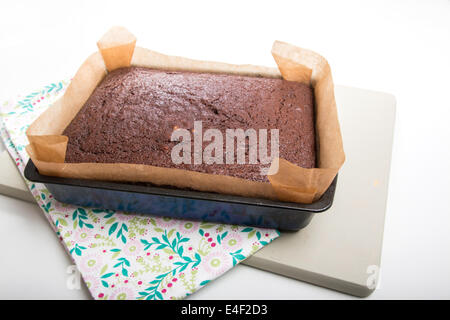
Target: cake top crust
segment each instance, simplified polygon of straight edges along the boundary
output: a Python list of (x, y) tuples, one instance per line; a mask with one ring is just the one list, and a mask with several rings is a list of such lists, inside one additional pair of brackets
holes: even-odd
[[(301, 167), (310, 168), (315, 167), (315, 143), (313, 90), (306, 84), (279, 79), (220, 74), (157, 70), (141, 67), (127, 67), (114, 70), (107, 74), (63, 133), (69, 137), (65, 161), (72, 163), (88, 162), (107, 163), (131, 163), (183, 169), (213, 174), (221, 174), (256, 181), (268, 181), (266, 176), (260, 174), (260, 170), (264, 165), (259, 162), (255, 164), (175, 164), (171, 157), (171, 149), (179, 143), (171, 140), (172, 132), (178, 128), (188, 129), (193, 135), (194, 121), (202, 121), (203, 132), (208, 129), (219, 129), (225, 138), (227, 129), (254, 129), (258, 132), (262, 129), (279, 129), (279, 156)], [(224, 140), (222, 153), (226, 154), (226, 145)], [(270, 153), (270, 135), (268, 135), (268, 149)], [(203, 141), (203, 149), (210, 143)]]

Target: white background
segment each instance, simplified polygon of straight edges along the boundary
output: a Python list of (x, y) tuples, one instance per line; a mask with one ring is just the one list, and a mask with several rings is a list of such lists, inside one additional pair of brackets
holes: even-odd
[[(19, 93), (24, 93), (55, 81), (72, 77), (84, 59), (97, 49), (96, 42), (111, 25), (123, 25), (138, 37), (138, 45), (168, 54), (207, 60), (275, 66), (269, 52), (274, 39), (283, 40), (318, 52), (327, 58), (332, 67), (335, 83), (392, 93), (396, 96), (398, 106), (382, 262), (381, 285), (369, 298), (450, 298), (450, 4), (449, 0), (435, 1), (257, 1), (189, 2), (109, 1), (0, 1), (0, 99), (4, 100)], [(65, 267), (71, 263), (36, 206), (0, 196), (0, 298), (81, 298), (87, 296), (84, 290), (70, 291), (65, 288)], [(349, 296), (244, 266), (239, 266), (194, 295), (193, 298), (254, 299), (350, 298)]]

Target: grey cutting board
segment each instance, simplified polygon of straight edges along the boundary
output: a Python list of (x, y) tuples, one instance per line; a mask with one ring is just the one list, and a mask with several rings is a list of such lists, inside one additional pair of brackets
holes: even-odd
[[(328, 211), (316, 215), (307, 227), (296, 233), (284, 233), (278, 239), (242, 263), (268, 271), (361, 297), (367, 296), (374, 290), (379, 272), (387, 197), (395, 114), (395, 98), (389, 94), (348, 87), (336, 86), (336, 95), (346, 155), (346, 162), (340, 172), (333, 206)], [(5, 151), (0, 158), (0, 193), (34, 202), (14, 164)]]
[(325, 212), (316, 215), (307, 227), (296, 233), (284, 233), (270, 245), (264, 248), (248, 259), (244, 263), (251, 266), (361, 297), (369, 296), (373, 291), (379, 275), (389, 176), (395, 117), (395, 98), (389, 94), (347, 87), (337, 86), (336, 95), (346, 156), (346, 162), (340, 171), (333, 206)]
[(31, 194), (23, 181), (22, 177), (17, 169), (13, 159), (9, 155), (7, 151), (1, 151), (0, 156), (0, 194), (3, 194), (12, 197), (27, 201), (34, 202), (34, 200)]

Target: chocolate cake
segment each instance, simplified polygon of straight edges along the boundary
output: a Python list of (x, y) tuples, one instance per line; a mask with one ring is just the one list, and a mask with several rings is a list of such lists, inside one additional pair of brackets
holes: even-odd
[[(279, 79), (205, 73), (163, 71), (140, 67), (128, 67), (111, 71), (101, 82), (63, 133), (69, 138), (65, 161), (71, 163), (91, 162), (104, 163), (131, 163), (183, 169), (213, 174), (221, 174), (256, 181), (267, 181), (266, 176), (260, 174), (261, 163), (250, 164), (174, 164), (171, 158), (171, 150), (179, 142), (171, 140), (171, 134), (177, 127), (193, 131), (195, 121), (202, 121), (204, 131), (210, 128), (218, 129), (223, 133), (224, 141), (223, 145), (225, 158), (225, 129), (245, 129), (279, 129), (279, 156), (301, 167), (310, 168), (315, 167), (315, 143), (313, 91), (308, 85)], [(204, 149), (210, 142), (203, 142)]]

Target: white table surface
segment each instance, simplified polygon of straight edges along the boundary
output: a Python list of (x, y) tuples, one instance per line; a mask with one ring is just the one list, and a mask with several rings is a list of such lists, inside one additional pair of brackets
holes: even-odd
[[(56, 80), (71, 78), (84, 58), (97, 49), (95, 43), (111, 25), (124, 25), (138, 37), (138, 45), (166, 53), (201, 59), (275, 66), (270, 53), (272, 41), (277, 39), (315, 50), (325, 56), (331, 64), (336, 83), (393, 93), (397, 99), (397, 116), (382, 259), (380, 286), (368, 299), (416, 298), (450, 298), (450, 143), (450, 94), (448, 76), (450, 72), (450, 1), (336, 1), (248, 3), (241, 1), (190, 3), (186, 2), (153, 4), (149, 2), (79, 1), (14, 1), (0, 1), (0, 99), (4, 100), (19, 93), (24, 93)], [(72, 263), (37, 206), (0, 195), (0, 298), (47, 298), (80, 299), (90, 297), (85, 289), (67, 290), (67, 267)], [(352, 299), (350, 296), (244, 266), (238, 266), (194, 295), (192, 299)]]

